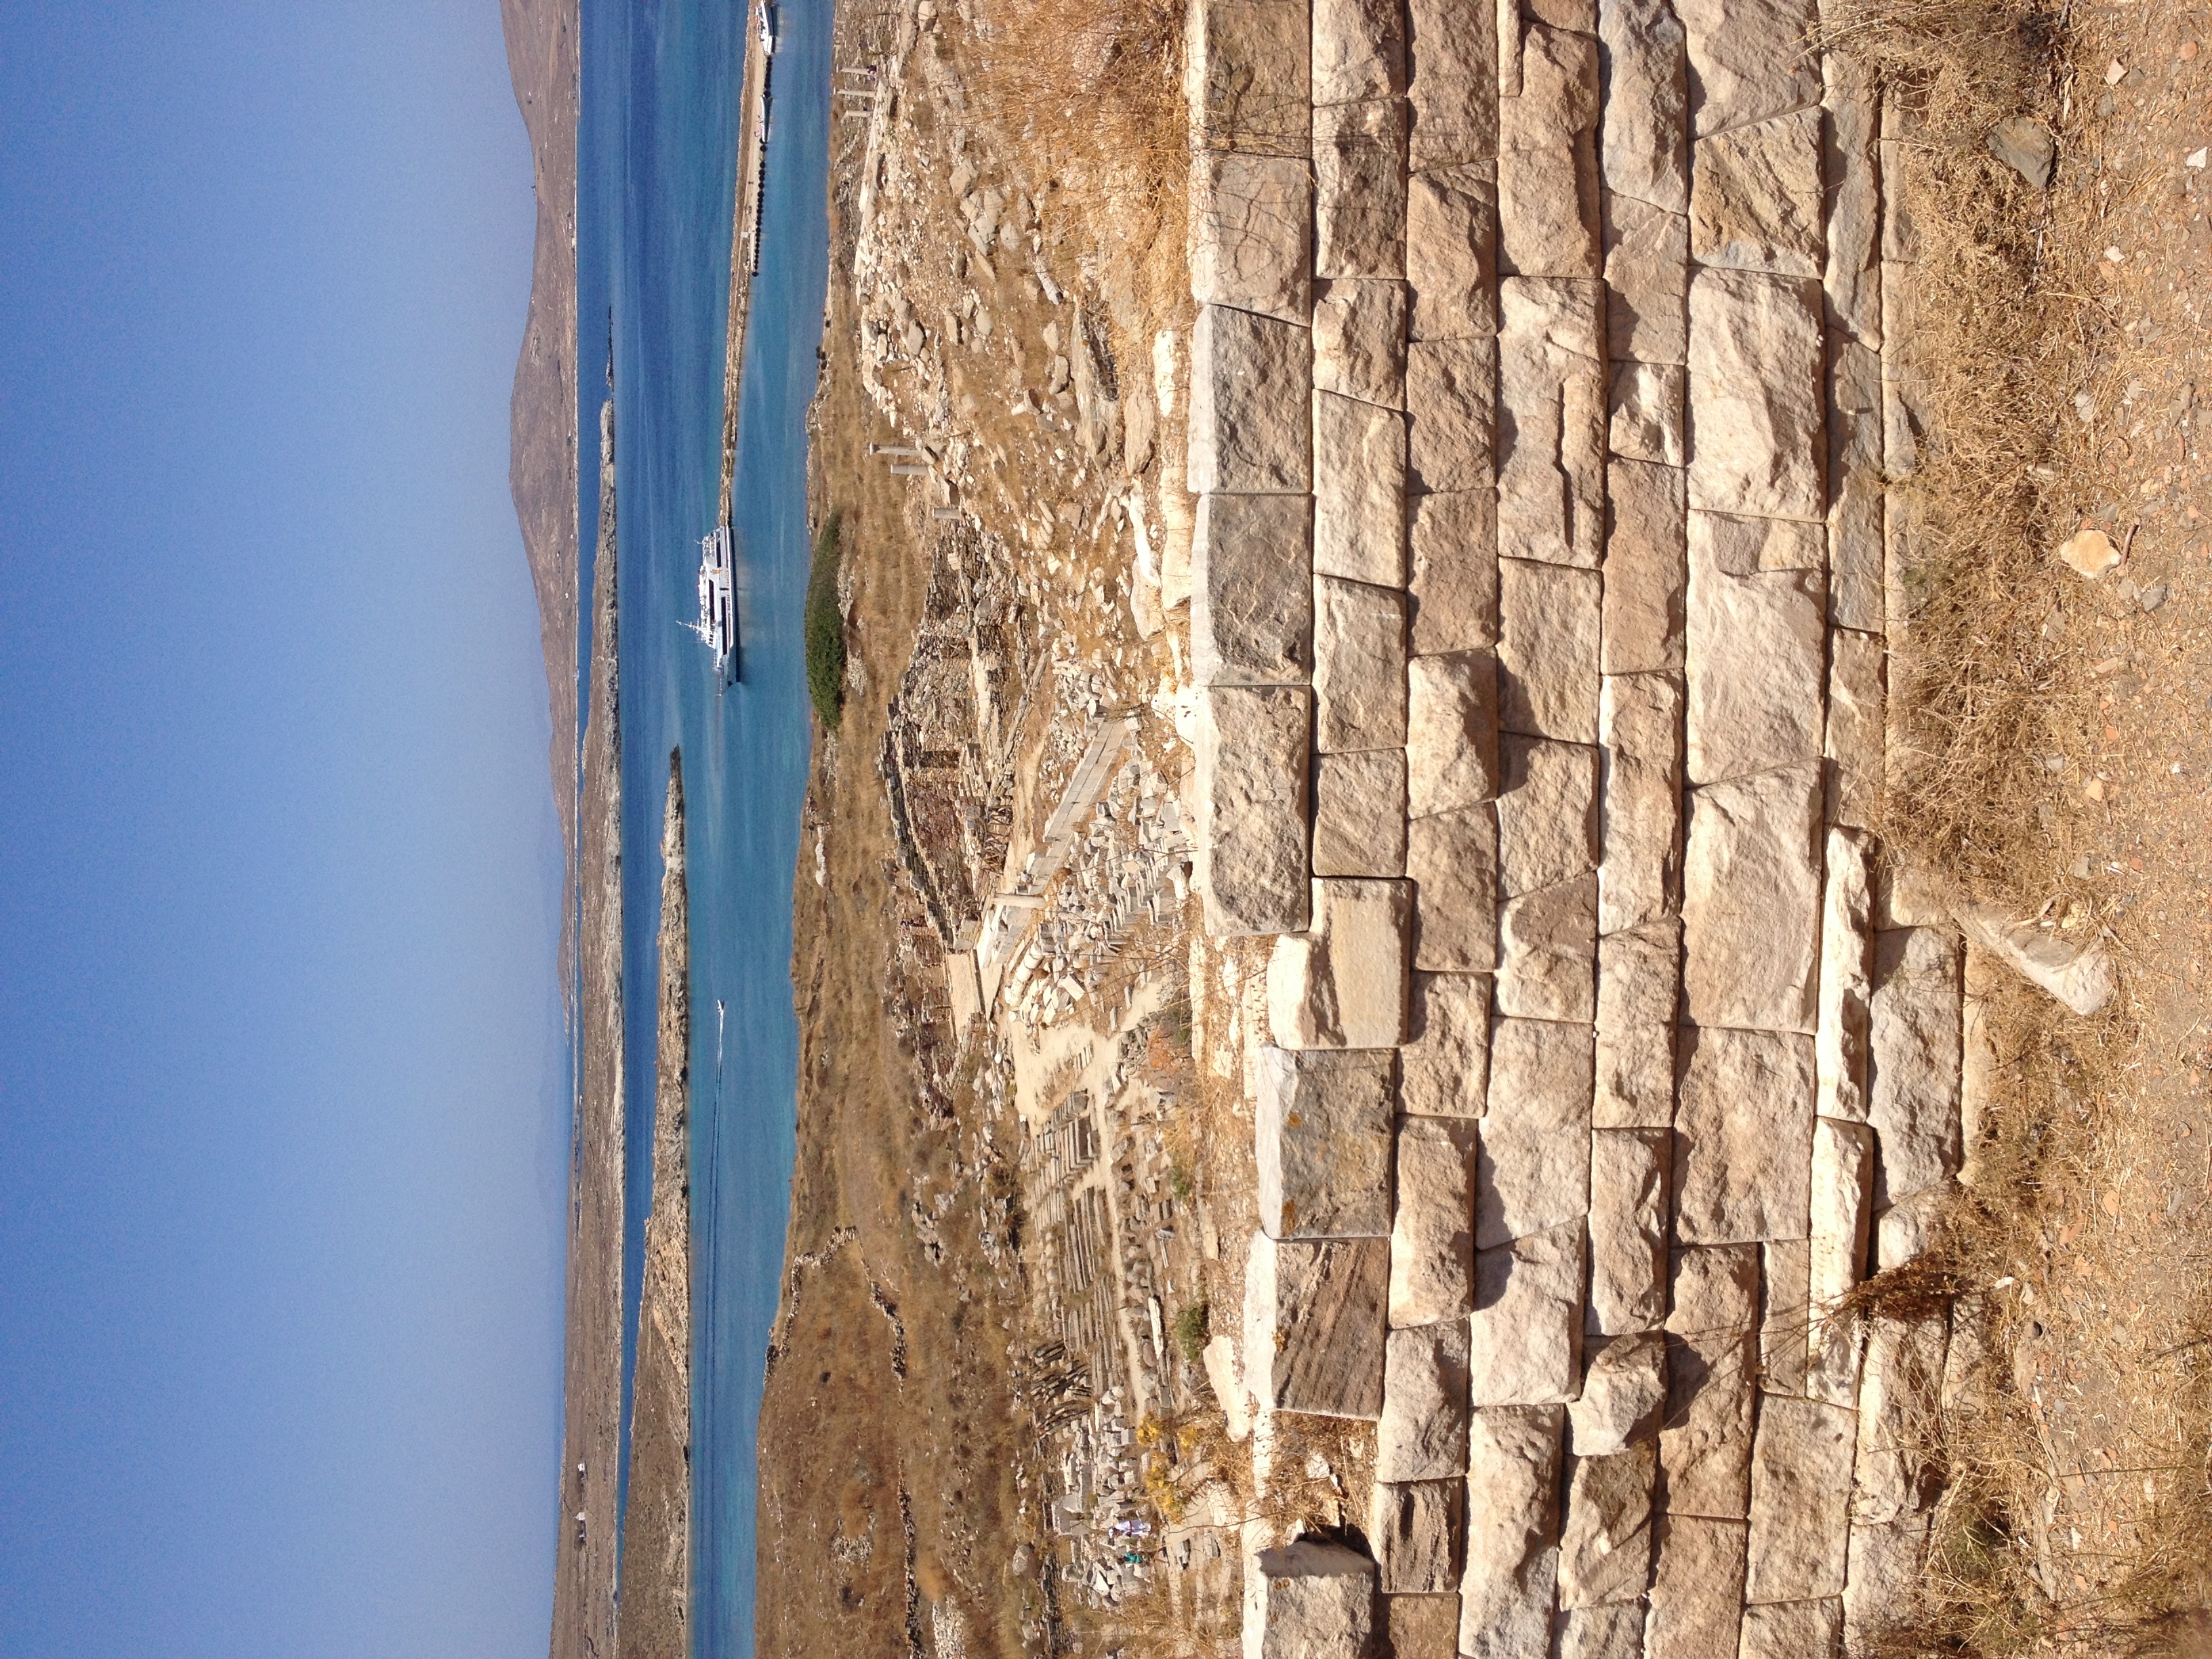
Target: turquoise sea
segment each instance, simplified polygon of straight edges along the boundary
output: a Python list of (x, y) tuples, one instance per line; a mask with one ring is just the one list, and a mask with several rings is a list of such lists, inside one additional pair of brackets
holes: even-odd
[[(691, 945), (695, 1652), (708, 1659), (752, 1651), (758, 1407), (783, 1252), (793, 1160), (797, 1042), (791, 983), (791, 894), (811, 742), (799, 628), (808, 562), (805, 414), (814, 389), (827, 264), (825, 194), (830, 15), (828, 0), (786, 0), (778, 7), (761, 264), (749, 317), (733, 517), (741, 580), (742, 677), (719, 690), (706, 648), (681, 626), (695, 616), (698, 546), (717, 509), (737, 115), (749, 14), (735, 0), (582, 0), (583, 82), (578, 231), (581, 433), (596, 434), (611, 334), (619, 517), (629, 1193), (625, 1273), (625, 1413), (651, 1171), (661, 823), (669, 753), (680, 746), (685, 768)], [(598, 477), (586, 456), (580, 506), (588, 592)]]

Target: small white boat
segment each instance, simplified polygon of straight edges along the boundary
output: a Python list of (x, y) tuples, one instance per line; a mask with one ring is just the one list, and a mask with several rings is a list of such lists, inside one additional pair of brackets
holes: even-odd
[(724, 524), (702, 540), (702, 560), (698, 578), (699, 619), (687, 625), (713, 652), (715, 674), (725, 684), (731, 677), (738, 647), (738, 620), (735, 597), (734, 566), (730, 527)]

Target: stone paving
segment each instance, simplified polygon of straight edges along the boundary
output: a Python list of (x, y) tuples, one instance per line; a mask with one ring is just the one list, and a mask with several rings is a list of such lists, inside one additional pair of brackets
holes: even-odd
[(1255, 1109), (1262, 1222), (1247, 1276), (1243, 1382), (1256, 1409), (1374, 1419), (1378, 1479), (1360, 1550), (1255, 1534), (1245, 1601), (1248, 1656), (1351, 1654), (1379, 1629), (1403, 1659), (1836, 1655), (1861, 1646), (1917, 1571), (1934, 1498), (1912, 1431), (1946, 1364), (1942, 1317), (1832, 1334), (1820, 1314), (1865, 1274), (1909, 1256), (1961, 1159), (1962, 941), (1887, 875), (1869, 830), (1882, 781), (1887, 595), (1917, 425), (1898, 330), (1910, 279), (1910, 229), (1882, 193), (1882, 155), (1902, 136), (1857, 70), (1813, 50), (1808, 0), (1200, 0), (1190, 34), (1194, 299), (1188, 477), (1199, 499), (1191, 558), (1193, 660), (1198, 687), (1196, 871), (1210, 934), (1273, 937)]

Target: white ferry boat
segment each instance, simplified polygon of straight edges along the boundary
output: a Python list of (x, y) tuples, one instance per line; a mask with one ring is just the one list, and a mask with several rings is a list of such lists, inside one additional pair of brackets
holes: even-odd
[(713, 651), (715, 674), (721, 682), (729, 680), (738, 647), (738, 621), (731, 530), (724, 524), (702, 538), (697, 592), (700, 617), (688, 627)]

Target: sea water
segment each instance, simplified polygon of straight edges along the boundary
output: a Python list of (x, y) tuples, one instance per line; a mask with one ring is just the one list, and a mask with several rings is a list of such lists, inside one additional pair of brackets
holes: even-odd
[[(809, 557), (805, 416), (815, 387), (827, 264), (826, 185), (830, 22), (828, 0), (786, 0), (778, 7), (760, 268), (752, 283), (732, 512), (740, 594), (740, 677), (719, 689), (708, 648), (682, 626), (696, 617), (699, 539), (713, 527), (718, 504), (730, 258), (743, 54), (757, 47), (745, 5), (725, 0), (582, 0), (583, 92), (579, 161), (580, 432), (595, 434), (611, 349), (616, 406), (620, 627), (628, 1180), (624, 1273), (624, 1417), (628, 1416), (652, 1162), (661, 824), (671, 748), (684, 754), (690, 915), (693, 1287), (693, 1622), (695, 1653), (708, 1659), (752, 1652), (758, 1411), (783, 1255), (793, 1154), (797, 1037), (791, 978), (792, 890), (811, 744), (800, 626)], [(598, 478), (588, 453), (580, 469), (587, 595)]]

